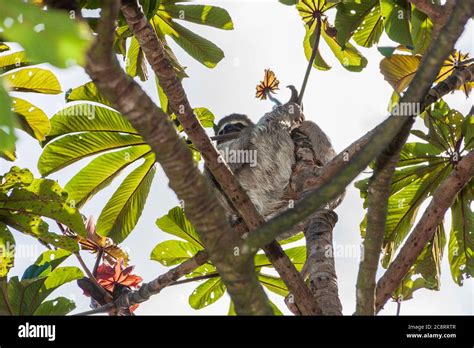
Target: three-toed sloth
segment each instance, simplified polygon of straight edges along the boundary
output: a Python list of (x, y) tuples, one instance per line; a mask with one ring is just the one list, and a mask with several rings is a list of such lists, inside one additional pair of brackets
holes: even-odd
[[(216, 128), (216, 135), (221, 136), (233, 134), (234, 139), (217, 141), (217, 148), (246, 192), (260, 214), (265, 218), (269, 217), (275, 211), (288, 204), (288, 197), (285, 196), (295, 162), (295, 145), (290, 133), (296, 128), (310, 139), (317, 161), (323, 166), (336, 155), (326, 134), (313, 122), (304, 120), (303, 114), (298, 104), (291, 101), (275, 108), (271, 112), (267, 113), (255, 124), (245, 115), (237, 114), (232, 114), (221, 119)], [(206, 174), (216, 188), (219, 200), (224, 206), (230, 218), (236, 215), (231, 205), (220, 191), (217, 182), (213, 179), (211, 174), (206, 169)]]

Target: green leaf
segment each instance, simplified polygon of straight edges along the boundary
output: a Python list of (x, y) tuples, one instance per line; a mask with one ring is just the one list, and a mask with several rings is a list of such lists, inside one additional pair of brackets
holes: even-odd
[[(440, 281), (441, 275), (441, 263), (443, 254), (443, 250), (446, 243), (445, 230), (444, 232), (443, 224), (440, 224), (432, 240), (426, 245), (410, 270), (403, 280), (399, 288), (394, 292), (393, 297), (396, 298), (400, 297), (404, 300), (412, 299), (414, 291), (423, 288), (431, 290), (439, 290), (441, 285)], [(421, 276), (415, 278), (416, 274)]]
[(201, 242), (197, 233), (194, 228), (190, 222), (186, 217), (181, 207), (175, 207), (168, 212), (168, 214), (156, 220), (156, 224), (162, 231), (173, 235), (183, 239), (193, 244), (200, 249), (204, 248)]
[(145, 57), (140, 45), (135, 37), (132, 37), (129, 49), (127, 50), (126, 65), (126, 72), (133, 77), (139, 76), (141, 81), (145, 81), (148, 79), (148, 75)]
[(14, 129), (15, 125), (15, 121), (11, 109), (11, 99), (4, 88), (3, 81), (0, 77), (0, 130), (1, 134), (0, 139), (0, 153), (7, 150), (11, 155), (7, 157), (10, 157), (15, 148), (14, 147), (16, 138)]
[(372, 47), (373, 45), (378, 43), (383, 32), (383, 20), (381, 15), (380, 6), (378, 5), (374, 7), (372, 12), (367, 16), (365, 18), (362, 24), (352, 37), (356, 43), (364, 47)]
[(465, 149), (470, 150), (474, 147), (474, 115), (472, 115), (468, 114), (465, 119), (462, 126), (462, 134), (464, 135), (464, 139)]
[(431, 35), (433, 24), (430, 18), (424, 13), (415, 8), (413, 8), (410, 21), (412, 28), (411, 34), (414, 46), (414, 54), (423, 54), (426, 50), (429, 44), (431, 39)]
[(23, 130), (36, 139), (40, 141), (43, 141), (49, 132), (51, 127), (48, 116), (40, 109), (26, 100), (18, 98), (12, 98), (12, 102), (13, 110), (18, 117)]
[(457, 196), (451, 209), (452, 217), (452, 222), (448, 250), (448, 256), (453, 279), (458, 285), (462, 285), (465, 279), (470, 278), (474, 276), (474, 213), (472, 209), (472, 203), (474, 199), (474, 180), (471, 180), (461, 192)]
[[(56, 289), (64, 284), (83, 277), (82, 271), (76, 267), (58, 267), (70, 254), (61, 250), (56, 251), (48, 251), (42, 254), (28, 269), (21, 280), (17, 277), (12, 277), (8, 282), (4, 281), (0, 281), (0, 313), (10, 315), (33, 315), (38, 309), (46, 298)], [(49, 307), (49, 304), (45, 304), (42, 311)]]
[(381, 7), (381, 11), (384, 21), (385, 30), (389, 38), (396, 42), (406, 46), (413, 47), (413, 43), (410, 31), (410, 22), (409, 22), (411, 11), (411, 5), (405, 0), (380, 0)]
[(288, 6), (292, 6), (297, 4), (298, 2), (298, 0), (277, 0), (281, 3)]
[(93, 82), (89, 82), (76, 88), (70, 91), (67, 95), (66, 102), (76, 101), (91, 101), (95, 102), (112, 107), (111, 103), (97, 90), (97, 88)]
[[(314, 30), (310, 30), (306, 29), (306, 32), (303, 44), (304, 48), (304, 52), (307, 60), (309, 61), (310, 57), (311, 57), (313, 48), (314, 46), (315, 38), (315, 34)], [(313, 65), (316, 69), (324, 71), (331, 69), (331, 66), (328, 64), (326, 62), (321, 55), (319, 50), (319, 48), (314, 60)]]
[(410, 83), (414, 76), (418, 68), (421, 58), (418, 56), (414, 56), (395, 54), (390, 57), (383, 58), (380, 64), (380, 70), (384, 77), (387, 82), (399, 93), (406, 89)]
[(224, 9), (218, 7), (207, 5), (165, 5), (160, 7), (160, 11), (163, 10), (174, 19), (178, 19), (226, 30), (233, 30), (233, 25), (232, 20), (227, 11)]
[(98, 131), (92, 132), (67, 135), (48, 144), (44, 149), (38, 161), (38, 169), (43, 176), (45, 176), (64, 168), (87, 157), (108, 151), (121, 149), (136, 145), (143, 145), (145, 141), (138, 135), (127, 134), (117, 132)]
[(18, 212), (14, 214), (20, 216), (25, 213), (48, 217), (64, 224), (80, 235), (85, 236), (86, 232), (81, 215), (77, 210), (66, 203), (67, 198), (67, 194), (59, 185), (56, 181), (45, 179), (35, 179), (28, 185), (18, 185), (13, 187), (8, 193), (0, 189), (0, 210), (5, 210), (10, 213)]
[(367, 59), (352, 45), (348, 43), (343, 46), (338, 43), (335, 38), (328, 35), (324, 29), (321, 30), (321, 34), (333, 53), (340, 62), (344, 68), (350, 71), (357, 72), (362, 71), (366, 67), (367, 63)]
[[(388, 206), (388, 213), (384, 241), (384, 249), (385, 253), (382, 262), (383, 266), (387, 267), (391, 259), (393, 254), (401, 244), (414, 224), (418, 210), (427, 197), (431, 195), (445, 177), (449, 174), (450, 168), (445, 166), (438, 166), (423, 178), (415, 180), (409, 185), (406, 186), (401, 190), (390, 196)], [(393, 180), (398, 180), (395, 176)]]
[(279, 244), (282, 245), (289, 244), (302, 239), (303, 237), (304, 239), (304, 233), (302, 232), (300, 232), (286, 239), (279, 241)]
[(52, 270), (56, 269), (57, 267), (69, 257), (71, 256), (71, 253), (65, 250), (48, 250), (44, 252), (35, 260), (35, 265), (42, 265), (46, 264), (50, 266), (51, 266)]
[(22, 211), (9, 211), (0, 209), (0, 221), (1, 221), (20, 232), (31, 236), (55, 247), (64, 249), (71, 252), (75, 252), (79, 250), (78, 242), (64, 235), (60, 235), (48, 231), (48, 224), (43, 221), (39, 216)]
[(284, 297), (286, 297), (289, 293), (288, 289), (284, 283), (282, 279), (274, 276), (263, 274), (259, 274), (258, 277), (261, 284), (265, 287), (272, 292)]
[(225, 286), (220, 277), (215, 277), (217, 278), (212, 278), (197, 287), (189, 297), (189, 303), (192, 308), (197, 310), (205, 307), (215, 302), (223, 296), (225, 292)]
[(145, 162), (127, 176), (115, 192), (102, 211), (98, 219), (97, 226), (97, 234), (109, 237), (117, 244), (121, 243), (131, 232), (134, 228), (142, 213), (151, 185), (156, 170), (155, 161), (155, 157), (152, 152), (144, 157)]
[(14, 266), (15, 250), (15, 246), (16, 246), (14, 238), (12, 234), (8, 228), (4, 223), (0, 222), (0, 279), (8, 274), (9, 270)]
[(2, 52), (10, 50), (10, 47), (4, 43), (2, 42), (0, 42), (0, 52)]
[(0, 74), (2, 74), (8, 71), (29, 65), (24, 51), (19, 51), (21, 52), (16, 52), (6, 55), (4, 55), (0, 56)]
[(169, 240), (164, 242), (157, 244), (153, 250), (150, 257), (151, 259), (159, 262), (165, 266), (170, 266), (182, 263), (195, 255), (201, 249), (192, 244), (188, 242), (181, 241), (175, 240)]
[(71, 133), (84, 132), (90, 131), (95, 132), (102, 131), (124, 133), (139, 135), (137, 131), (133, 128), (128, 120), (116, 111), (105, 107), (84, 103), (70, 106), (61, 110), (51, 118), (51, 130), (47, 137), (47, 142), (59, 136)]
[(84, 65), (86, 54), (92, 36), (88, 28), (87, 24), (71, 19), (67, 12), (52, 10), (44, 11), (39, 7), (30, 3), (19, 2), (15, 0), (3, 0), (0, 4), (0, 21), (4, 24), (2, 35), (9, 41), (17, 42), (24, 47), (30, 58), (36, 61), (47, 62), (58, 67), (64, 68), (75, 64)]
[(76, 308), (75, 302), (64, 297), (59, 297), (53, 300), (44, 301), (36, 310), (32, 315), (39, 316), (63, 316), (67, 314)]
[(118, 151), (101, 155), (92, 161), (79, 172), (66, 184), (65, 189), (69, 194), (69, 202), (73, 202), (76, 207), (80, 208), (91, 198), (98, 192), (106, 187), (127, 167), (139, 159), (150, 153), (150, 149), (148, 145), (138, 145)]
[(51, 71), (39, 68), (26, 68), (16, 71), (7, 73), (2, 76), (7, 85), (12, 91), (21, 92), (30, 92), (46, 94), (57, 94), (61, 93), (61, 87), (57, 78)]
[(195, 108), (193, 109), (194, 113), (204, 128), (212, 128), (214, 125), (215, 116), (214, 115), (211, 111), (206, 108), (202, 107), (198, 107), (200, 108)]
[(177, 23), (158, 14), (154, 19), (155, 26), (158, 27), (161, 32), (169, 36), (191, 56), (199, 62), (209, 68), (215, 67), (224, 57), (223, 51), (213, 43), (206, 39), (196, 34)]
[[(335, 22), (335, 26), (337, 30), (337, 41), (341, 44), (346, 44), (354, 33), (361, 31), (365, 33), (358, 35), (367, 37), (367, 45), (361, 45), (367, 47), (371, 47), (373, 43), (377, 42), (380, 34), (376, 40), (378, 32), (378, 24), (374, 25), (373, 21), (377, 18), (381, 20), (379, 0), (369, 0), (365, 1), (342, 2), (337, 5), (337, 12)], [(377, 28), (374, 32), (374, 34), (370, 34), (370, 28)]]

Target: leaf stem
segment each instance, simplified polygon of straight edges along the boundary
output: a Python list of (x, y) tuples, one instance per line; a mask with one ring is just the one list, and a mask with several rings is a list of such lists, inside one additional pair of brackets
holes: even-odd
[(309, 60), (302, 85), (300, 91), (297, 104), (301, 106), (304, 93), (314, 61), (318, 51), (318, 49), (321, 33), (321, 29), (322, 23), (320, 15), (319, 14), (316, 18), (315, 37), (315, 41), (313, 47), (311, 56)]

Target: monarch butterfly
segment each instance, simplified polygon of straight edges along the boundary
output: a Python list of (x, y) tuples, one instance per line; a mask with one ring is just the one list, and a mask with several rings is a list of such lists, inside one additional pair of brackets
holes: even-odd
[(275, 73), (271, 70), (269, 69), (265, 69), (265, 71), (264, 80), (259, 83), (256, 88), (256, 98), (263, 100), (267, 99), (267, 96), (270, 96), (270, 93), (275, 93), (275, 91), (279, 89), (279, 81), (276, 77)]

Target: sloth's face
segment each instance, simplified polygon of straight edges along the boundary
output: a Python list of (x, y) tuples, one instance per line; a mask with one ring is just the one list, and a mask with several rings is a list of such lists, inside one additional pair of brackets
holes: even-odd
[(247, 127), (248, 125), (238, 121), (236, 122), (227, 123), (222, 126), (221, 127), (218, 132), (217, 135), (222, 135), (227, 134), (240, 132), (243, 128)]

